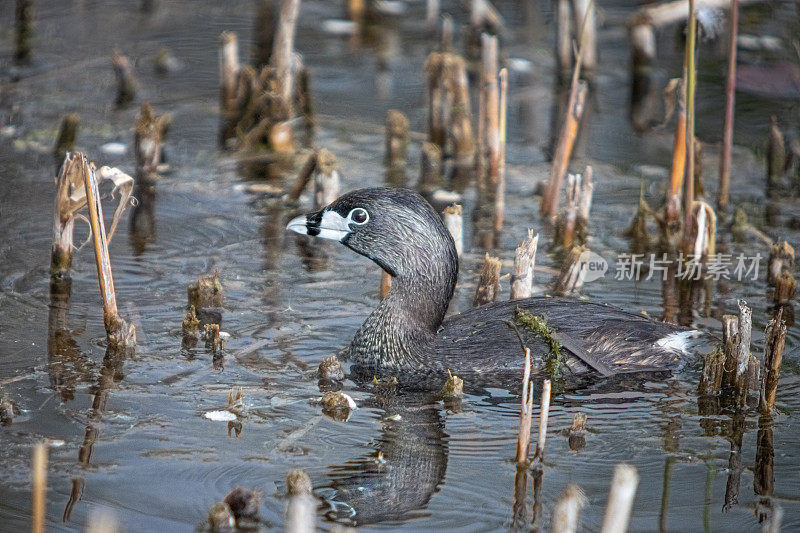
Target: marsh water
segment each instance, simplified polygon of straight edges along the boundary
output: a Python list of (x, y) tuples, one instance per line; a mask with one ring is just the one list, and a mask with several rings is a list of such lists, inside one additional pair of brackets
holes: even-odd
[[(344, 347), (379, 298), (380, 268), (335, 243), (306, 240), (283, 229), (295, 210), (241, 188), (255, 179), (216, 145), (219, 126), (217, 44), (221, 31), (237, 31), (243, 60), (249, 60), (253, 17), (250, 0), (162, 0), (154, 13), (144, 14), (133, 0), (37, 2), (33, 65), (21, 68), (11, 66), (13, 1), (0, 4), (1, 111), (5, 128), (0, 143), (0, 386), (22, 412), (0, 435), (0, 531), (21, 531), (30, 527), (30, 455), (34, 442), (51, 439), (46, 519), (48, 530), (82, 530), (94, 512), (111, 512), (126, 531), (190, 531), (204, 521), (206, 508), (236, 485), (264, 489), (263, 528), (280, 528), (287, 470), (303, 467), (310, 475), (320, 502), (320, 527), (331, 528), (336, 522), (379, 529), (487, 531), (534, 523), (547, 529), (554, 504), (568, 483), (580, 485), (587, 497), (581, 528), (599, 530), (615, 463), (629, 462), (638, 468), (640, 482), (631, 525), (632, 530), (757, 530), (779, 510), (785, 531), (800, 529), (800, 332), (790, 325), (774, 417), (760, 420), (754, 408), (739, 414), (698, 403), (696, 365), (678, 375), (597, 383), (577, 389), (557, 387), (552, 403), (544, 474), (516, 505), (514, 452), (519, 406), (518, 388), (466, 396), (458, 406), (408, 394), (388, 399), (348, 381), (343, 386), (359, 406), (345, 423), (321, 414), (316, 369), (321, 358)], [(424, 24), (424, 1), (402, 2), (406, 13), (389, 17), (360, 40), (325, 32), (323, 20), (343, 18), (342, 2), (306, 1), (302, 6), (296, 45), (311, 70), (317, 121), (312, 142), (338, 155), (344, 190), (386, 183), (416, 185), (420, 142), (427, 126), (423, 62), (437, 41)], [(82, 119), (76, 148), (101, 162), (133, 172), (132, 126), (138, 107), (116, 109), (109, 53), (115, 46), (133, 58), (141, 86), (138, 98), (175, 117), (165, 150), (172, 170), (159, 179), (143, 233), (129, 233), (131, 212), (110, 247), (121, 314), (137, 324), (139, 343), (128, 358), (106, 357), (101, 307), (91, 247), (76, 252), (69, 303), (51, 303), (48, 266), (51, 245), (54, 165), (51, 150), (62, 114), (75, 111)], [(660, 205), (669, 167), (673, 126), (637, 131), (631, 126), (629, 55), (624, 20), (639, 6), (618, 0), (600, 2), (599, 63), (572, 168), (594, 165), (596, 182), (588, 245), (612, 265), (605, 277), (584, 285), (581, 295), (660, 318), (672, 291), (659, 279), (616, 279), (617, 255), (632, 251), (624, 232), (636, 208), (641, 186), (652, 205)], [(544, 295), (558, 257), (547, 250), (554, 231), (540, 220), (536, 184), (548, 176), (553, 114), (559, 99), (553, 62), (553, 15), (550, 2), (496, 2), (508, 24), (501, 51), (516, 67), (511, 72), (506, 223), (493, 251), (508, 266), (528, 226), (540, 232), (535, 291)], [(740, 91), (737, 102), (732, 199), (767, 236), (797, 244), (799, 205), (789, 197), (766, 201), (763, 150), (771, 114), (790, 135), (798, 131), (798, 98)], [(728, 254), (762, 255), (758, 278), (703, 283), (682, 319), (718, 335), (722, 314), (735, 312), (737, 299), (744, 298), (753, 309), (754, 351), (760, 355), (772, 303), (765, 280), (767, 246), (759, 240), (735, 242), (722, 222), (718, 239)], [(201, 347), (182, 349), (180, 326), (188, 282), (216, 270), (226, 291), (222, 330), (230, 334), (222, 361)], [(701, 43), (697, 130), (706, 147), (703, 163), (707, 193), (714, 196), (724, 90), (724, 39)], [(784, 38), (784, 51), (742, 52), (742, 60), (756, 67), (791, 60), (799, 19), (794, 1), (743, 8), (741, 33)], [(383, 120), (392, 107), (408, 114), (414, 132), (405, 178), (388, 175), (383, 163)], [(466, 223), (466, 247), (452, 311), (469, 309), (484, 252)], [(654, 87), (681, 73), (680, 27), (660, 31)], [(230, 391), (245, 394), (239, 435), (203, 414), (225, 408)], [(586, 445), (573, 452), (564, 431), (579, 410), (588, 416)], [(181, 70), (156, 76), (151, 60), (164, 46), (180, 60)], [(455, 17), (458, 43), (468, 14), (456, 1), (441, 3)], [(112, 141), (129, 146), (126, 155), (103, 154), (101, 146)], [(474, 187), (463, 189), (467, 222), (475, 200)], [(506, 278), (500, 298), (509, 298)], [(299, 210), (312, 208), (306, 197)]]

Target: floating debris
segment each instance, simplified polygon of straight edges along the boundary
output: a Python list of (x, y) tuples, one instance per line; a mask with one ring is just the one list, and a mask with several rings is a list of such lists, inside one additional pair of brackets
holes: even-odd
[(235, 486), (222, 500), (228, 507), (235, 520), (237, 527), (242, 527), (246, 525), (256, 525), (260, 518), (260, 510), (264, 497), (264, 493), (262, 489), (257, 487), (250, 489), (240, 486)]
[(441, 397), (446, 400), (457, 399), (463, 397), (463, 387), (464, 383), (462, 379), (455, 375), (448, 369), (448, 377), (443, 386), (440, 392)]
[(227, 530), (235, 527), (236, 525), (235, 519), (231, 510), (227, 504), (223, 502), (217, 502), (208, 507), (206, 514), (207, 522), (210, 530), (214, 532)]
[(586, 442), (586, 434), (585, 425), (588, 417), (582, 412), (577, 412), (573, 417), (572, 425), (568, 431), (568, 444), (571, 451), (577, 451), (583, 448)]
[(486, 253), (475, 295), (472, 306), (476, 307), (490, 303), (495, 301), (500, 290), (499, 279), (502, 265), (498, 257), (492, 257)]
[(337, 421), (344, 422), (348, 420), (352, 411), (357, 408), (355, 401), (348, 394), (338, 391), (330, 391), (325, 393), (320, 400), (323, 413)]
[(320, 380), (342, 381), (345, 377), (344, 367), (335, 354), (323, 358), (318, 369), (318, 376)]

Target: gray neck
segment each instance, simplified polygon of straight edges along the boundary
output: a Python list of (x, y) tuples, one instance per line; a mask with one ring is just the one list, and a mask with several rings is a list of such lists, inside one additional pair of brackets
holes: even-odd
[(397, 369), (419, 369), (433, 365), (436, 334), (442, 323), (455, 287), (457, 276), (458, 262), (452, 240), (448, 238), (438, 247), (428, 249), (423, 260), (414, 262), (412, 257), (406, 256), (402, 264), (398, 264), (392, 279), (392, 287), (389, 293), (369, 316), (354, 337), (350, 349), (350, 358), (356, 362), (390, 371)]

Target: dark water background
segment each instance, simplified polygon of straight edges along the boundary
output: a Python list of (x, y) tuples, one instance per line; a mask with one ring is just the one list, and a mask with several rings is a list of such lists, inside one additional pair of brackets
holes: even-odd
[[(0, 4), (0, 107), (5, 115), (16, 105), (14, 136), (0, 138), (0, 384), (24, 413), (0, 434), (0, 531), (20, 531), (28, 528), (31, 446), (43, 437), (64, 442), (51, 449), (47, 514), (49, 530), (81, 530), (94, 510), (110, 509), (128, 531), (188, 531), (204, 519), (205, 509), (235, 485), (263, 487), (266, 495), (262, 510), (266, 524), (280, 525), (285, 472), (294, 467), (307, 469), (320, 496), (343, 501), (360, 486), (368, 505), (354, 518), (375, 528), (495, 530), (510, 524), (515, 467), (512, 463), (519, 403), (515, 393), (497, 390), (466, 398), (459, 410), (428, 403), (417, 409), (376, 405), (371, 394), (346, 385), (361, 407), (345, 424), (325, 418), (311, 400), (320, 396), (314, 372), (320, 358), (344, 346), (378, 299), (379, 271), (375, 265), (330, 242), (315, 242), (327, 259), (308, 262), (301, 240), (283, 230), (291, 211), (236, 189), (244, 181), (231, 157), (217, 149), (218, 108), (217, 41), (222, 30), (238, 31), (242, 60), (248, 61), (253, 9), (250, 1), (164, 0), (154, 15), (142, 15), (134, 1), (38, 1), (34, 65), (18, 71), (11, 67), (13, 1)], [(637, 466), (641, 479), (631, 527), (636, 530), (758, 530), (753, 484), (758, 418), (753, 412), (735, 423), (729, 415), (701, 416), (696, 396), (696, 371), (677, 377), (555, 394), (551, 411), (546, 469), (541, 492), (545, 524), (566, 483), (578, 483), (588, 497), (581, 521), (585, 530), (599, 530), (614, 464), (624, 460)], [(114, 79), (107, 57), (114, 46), (135, 59), (143, 99), (175, 117), (167, 147), (173, 171), (157, 183), (154, 238), (140, 251), (123, 228), (110, 246), (121, 312), (139, 326), (139, 344), (132, 358), (104, 362), (104, 335), (93, 260), (88, 247), (75, 256), (69, 318), (75, 349), (48, 353), (48, 263), (52, 235), (53, 163), (50, 151), (62, 114), (77, 111), (82, 121), (76, 148), (103, 162), (132, 172), (133, 156), (103, 156), (99, 146), (113, 140), (131, 145), (136, 108), (114, 109)], [(308, 1), (303, 3), (296, 46), (312, 70), (315, 105), (320, 114), (314, 142), (339, 156), (345, 190), (384, 183), (383, 121), (388, 108), (404, 110), (415, 132), (425, 131), (424, 59), (435, 43), (425, 31), (423, 2), (408, 2), (407, 12), (377, 31), (378, 40), (355, 49), (347, 38), (323, 33), (321, 20), (342, 17), (340, 2)], [(659, 205), (670, 159), (672, 126), (639, 135), (629, 126), (629, 53), (623, 20), (637, 8), (630, 2), (601, 2), (600, 65), (572, 168), (595, 165), (595, 185), (590, 248), (610, 260), (630, 247), (622, 233), (635, 209), (642, 179), (652, 204)], [(508, 263), (528, 226), (539, 230), (544, 244), (553, 234), (539, 219), (535, 183), (546, 178), (554, 95), (552, 11), (549, 2), (497, 2), (510, 27), (502, 53), (531, 62), (532, 73), (511, 72), (506, 222), (496, 252)], [(776, 202), (780, 215), (771, 226), (765, 223), (763, 146), (771, 113), (790, 134), (798, 129), (798, 101), (738, 94), (732, 197), (768, 235), (798, 243), (789, 222), (800, 210), (792, 198)], [(785, 531), (800, 528), (799, 332), (789, 328), (774, 425), (775, 505), (782, 509)], [(181, 351), (180, 326), (187, 282), (218, 269), (226, 294), (223, 330), (230, 334), (224, 371), (214, 370), (207, 350)], [(707, 188), (714, 194), (724, 91), (723, 44), (701, 44), (697, 133), (708, 144), (704, 164)], [(696, 309), (696, 324), (718, 333), (720, 317), (744, 297), (753, 308), (755, 351), (760, 354), (770, 307), (762, 262), (760, 279), (713, 284)], [(611, 274), (584, 287), (585, 296), (658, 316), (662, 313), (662, 282), (615, 280)], [(741, 32), (784, 37), (787, 58), (798, 27), (797, 5), (786, 0), (743, 9)], [(202, 418), (205, 411), (223, 407), (232, 388), (244, 391), (246, 411), (240, 438), (227, 437), (225, 424)], [(679, 75), (681, 58), (678, 27), (659, 31), (658, 81)], [(483, 249), (466, 249), (454, 308), (469, 308)], [(723, 512), (731, 451), (730, 434), (743, 430), (738, 503)], [(382, 449), (398, 483), (386, 492), (352, 479), (373, 468), (377, 449)], [(562, 432), (578, 409), (587, 414), (590, 433), (584, 450), (572, 453)], [(165, 45), (185, 64), (180, 72), (157, 78), (150, 59)], [(761, 242), (728, 244), (731, 254), (769, 253)], [(407, 184), (416, 184), (418, 147), (411, 146)], [(458, 2), (442, 2), (459, 24), (468, 18)], [(536, 265), (553, 266), (555, 261), (541, 245)], [(385, 419), (396, 410), (405, 416), (398, 429)], [(540, 293), (550, 276), (543, 269), (535, 276)], [(470, 189), (464, 200), (469, 211), (475, 196)], [(730, 241), (729, 231), (721, 227), (720, 240)]]

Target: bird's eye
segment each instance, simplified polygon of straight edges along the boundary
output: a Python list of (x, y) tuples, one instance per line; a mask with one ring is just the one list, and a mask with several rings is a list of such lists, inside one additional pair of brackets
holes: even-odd
[(351, 210), (348, 216), (349, 219), (356, 224), (361, 225), (366, 224), (369, 220), (369, 214), (365, 209), (361, 208), (356, 208)]

